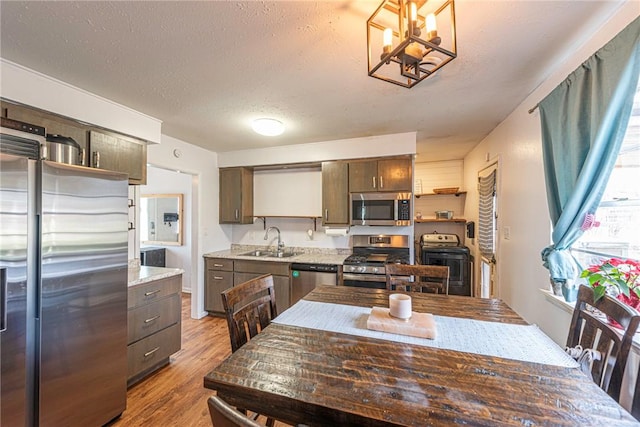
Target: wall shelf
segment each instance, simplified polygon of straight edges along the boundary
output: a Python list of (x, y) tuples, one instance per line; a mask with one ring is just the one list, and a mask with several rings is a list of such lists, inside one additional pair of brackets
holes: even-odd
[(425, 196), (425, 197), (442, 196), (452, 196), (458, 197), (461, 195), (466, 195), (467, 191), (458, 191), (460, 192), (452, 193), (427, 193), (415, 194), (415, 197), (418, 198)]
[(467, 221), (466, 219), (462, 218), (443, 219), (431, 218), (422, 218), (420, 219), (414, 219), (415, 224), (416, 223), (432, 223), (436, 222), (441, 223), (466, 223)]
[(323, 218), (319, 216), (299, 216), (279, 215), (257, 215), (254, 217), (263, 221), (263, 227), (266, 231), (267, 226), (266, 225), (266, 218), (279, 218), (300, 219), (308, 219), (314, 222), (313, 223), (314, 231), (317, 231), (317, 220)]

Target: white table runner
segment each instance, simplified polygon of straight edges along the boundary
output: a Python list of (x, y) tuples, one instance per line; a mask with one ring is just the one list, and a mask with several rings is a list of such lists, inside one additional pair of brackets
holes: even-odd
[(367, 329), (367, 320), (372, 308), (301, 300), (273, 320), (273, 323), (281, 324), (393, 341), (509, 359), (575, 368), (579, 365), (535, 325), (520, 325), (434, 315), (439, 335), (433, 340), (371, 330)]

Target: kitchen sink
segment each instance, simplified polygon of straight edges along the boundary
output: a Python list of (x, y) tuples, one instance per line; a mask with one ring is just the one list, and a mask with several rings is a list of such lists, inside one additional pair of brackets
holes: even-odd
[(261, 250), (254, 250), (249, 252), (240, 254), (241, 256), (262, 257), (269, 257), (286, 258), (295, 256), (300, 254), (295, 252), (289, 252)]
[(264, 250), (255, 250), (250, 252), (239, 254), (242, 256), (252, 256), (257, 257), (272, 256), (273, 252)]
[(299, 253), (291, 252), (278, 252), (271, 255), (280, 258), (285, 258), (292, 257), (298, 255), (299, 255)]

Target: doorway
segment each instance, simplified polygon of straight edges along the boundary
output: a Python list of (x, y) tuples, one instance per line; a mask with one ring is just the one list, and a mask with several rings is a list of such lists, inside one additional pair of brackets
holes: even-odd
[[(154, 242), (154, 246), (162, 246), (166, 248), (166, 267), (173, 268), (179, 268), (184, 269), (182, 287), (182, 292), (192, 293), (192, 302), (195, 307), (198, 298), (197, 291), (198, 268), (197, 257), (197, 249), (198, 245), (197, 234), (192, 232), (193, 227), (197, 225), (197, 192), (198, 176), (189, 172), (173, 170), (154, 165), (148, 165), (147, 172), (147, 185), (140, 185), (140, 195), (152, 195), (156, 197), (160, 194), (180, 195), (182, 202), (180, 217), (176, 219), (181, 221), (181, 236), (180, 242)], [(197, 311), (192, 306), (192, 316), (197, 318)], [(176, 222), (170, 222), (171, 228), (175, 228)]]

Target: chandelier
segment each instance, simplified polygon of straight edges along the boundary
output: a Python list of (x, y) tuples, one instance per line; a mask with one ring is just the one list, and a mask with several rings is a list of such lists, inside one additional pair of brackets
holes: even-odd
[(367, 22), (368, 75), (409, 89), (437, 71), (456, 57), (456, 42), (454, 0), (384, 0)]

